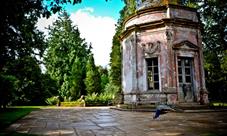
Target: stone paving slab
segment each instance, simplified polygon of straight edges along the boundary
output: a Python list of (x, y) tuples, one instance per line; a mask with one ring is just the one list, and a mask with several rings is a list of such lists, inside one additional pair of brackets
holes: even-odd
[(10, 126), (6, 129), (8, 132), (15, 131), (19, 133), (39, 135), (58, 136), (201, 136), (205, 135), (218, 136), (227, 136), (227, 112), (218, 112), (196, 113), (177, 113), (173, 112), (161, 115), (161, 117), (155, 120), (153, 118), (153, 112), (143, 112), (121, 111), (111, 109), (107, 108), (57, 108), (55, 109), (41, 109), (37, 111), (34, 111), (20, 120), (19, 120)]

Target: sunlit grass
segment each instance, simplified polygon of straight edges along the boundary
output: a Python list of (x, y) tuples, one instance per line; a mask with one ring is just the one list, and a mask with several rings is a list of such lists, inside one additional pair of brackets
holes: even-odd
[(32, 108), (36, 109), (47, 108), (56, 108), (56, 106), (12, 106), (9, 108)]
[(217, 107), (215, 106), (219, 107), (217, 106), (222, 106), (227, 107), (227, 103), (215, 102), (213, 103), (211, 103), (211, 105)]

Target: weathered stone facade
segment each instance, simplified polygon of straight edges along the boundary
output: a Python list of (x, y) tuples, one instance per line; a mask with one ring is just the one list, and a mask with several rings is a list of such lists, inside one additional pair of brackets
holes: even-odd
[(204, 103), (208, 103), (208, 97), (206, 91), (204, 76), (202, 46), (200, 26), (198, 15), (195, 9), (179, 5), (175, 5), (166, 3), (162, 5), (140, 8), (135, 15), (130, 16), (124, 23), (124, 31), (122, 34), (122, 53), (123, 51), (122, 60), (122, 86), (124, 94), (124, 103), (131, 103), (140, 101), (143, 102), (153, 103), (166, 101), (170, 104), (181, 102), (198, 102), (202, 100)]

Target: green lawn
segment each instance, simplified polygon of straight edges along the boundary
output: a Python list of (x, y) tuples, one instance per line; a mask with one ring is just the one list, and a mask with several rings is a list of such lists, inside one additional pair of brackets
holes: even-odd
[(17, 120), (23, 117), (31, 112), (31, 111), (39, 109), (40, 108), (28, 107), (11, 107), (13, 108), (0, 109), (0, 129), (4, 129), (5, 128), (16, 121)]
[(33, 107), (35, 106), (18, 106), (16, 107), (12, 107), (4, 109), (0, 109), (0, 136), (6, 135), (15, 136), (26, 136), (26, 134), (22, 134), (14, 132), (10, 132), (10, 133), (4, 131), (4, 129), (14, 122), (30, 113), (31, 111), (36, 110), (40, 108), (39, 106), (37, 107), (38, 106)]

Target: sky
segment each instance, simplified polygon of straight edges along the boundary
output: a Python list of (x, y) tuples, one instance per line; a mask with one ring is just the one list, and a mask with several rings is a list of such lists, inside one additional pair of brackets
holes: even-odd
[[(70, 4), (64, 5), (64, 9), (70, 14), (70, 17), (73, 22), (73, 26), (74, 25), (78, 26), (78, 28), (81, 34), (81, 37), (86, 39), (86, 42), (92, 44), (92, 51), (94, 55), (95, 63), (96, 65), (100, 65), (104, 67), (107, 67), (109, 63), (112, 44), (112, 39), (115, 32), (115, 26), (120, 16), (119, 11), (123, 8), (124, 4), (122, 0), (108, 0), (107, 2), (104, 0), (82, 0), (82, 3), (73, 5)], [(57, 18), (57, 14), (53, 14), (49, 19), (44, 18), (40, 18), (37, 24), (37, 28), (41, 31), (43, 31), (45, 35), (48, 35), (48, 31), (46, 28), (54, 22)]]

